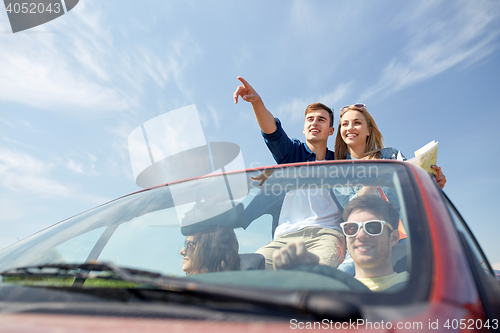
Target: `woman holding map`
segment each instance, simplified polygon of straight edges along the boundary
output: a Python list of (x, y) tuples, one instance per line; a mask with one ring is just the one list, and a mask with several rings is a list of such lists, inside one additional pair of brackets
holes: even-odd
[[(335, 159), (395, 159), (406, 160), (402, 154), (397, 150), (393, 148), (384, 148), (383, 141), (383, 137), (378, 128), (374, 120), (368, 112), (365, 104), (355, 104), (343, 107), (340, 111), (340, 117), (335, 145)], [(432, 169), (436, 171), (436, 175), (435, 180), (441, 188), (445, 188), (446, 178), (439, 166), (431, 166)], [(364, 188), (357, 195), (368, 194), (375, 194), (375, 188)]]
[[(391, 148), (384, 148), (383, 141), (383, 137), (374, 120), (368, 112), (365, 104), (356, 104), (343, 107), (340, 110), (340, 117), (335, 145), (335, 159), (384, 159), (407, 160), (397, 149)], [(397, 207), (399, 206), (390, 189), (370, 186), (365, 186), (360, 189), (344, 189), (349, 192), (351, 199), (357, 196), (366, 195), (378, 195), (392, 203)], [(338, 269), (354, 276), (355, 274), (354, 263), (348, 252), (345, 259), (338, 267)], [(437, 172), (435, 179), (439, 186), (443, 188), (446, 182), (446, 178), (438, 165), (430, 167)], [(406, 242), (406, 233), (403, 226), (400, 221), (398, 229), (400, 233), (400, 243)]]

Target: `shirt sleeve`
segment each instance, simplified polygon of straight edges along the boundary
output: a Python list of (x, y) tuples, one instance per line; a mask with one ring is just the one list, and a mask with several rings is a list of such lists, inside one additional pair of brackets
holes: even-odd
[(279, 164), (291, 162), (287, 160), (293, 150), (295, 145), (300, 144), (300, 142), (294, 142), (299, 140), (294, 140), (290, 139), (283, 129), (280, 120), (277, 118), (275, 118), (277, 127), (276, 131), (272, 133), (268, 134), (262, 132), (263, 137), (265, 142), (272, 154), (275, 161)]

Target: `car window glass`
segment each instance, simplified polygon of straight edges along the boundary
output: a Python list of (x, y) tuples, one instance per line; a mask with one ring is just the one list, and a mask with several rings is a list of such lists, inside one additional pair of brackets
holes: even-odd
[(467, 226), (465, 222), (450, 202), (447, 199), (447, 206), (458, 232), (465, 236), (465, 238), (469, 246), (472, 250), (477, 261), (481, 266), (483, 271), (486, 274), (492, 275), (493, 273), (491, 271), (487, 260), (483, 254), (470, 230)]
[(54, 254), (54, 258), (46, 261), (49, 262), (68, 263), (72, 263), (85, 262), (89, 255), (91, 251), (94, 247), (97, 241), (102, 234), (106, 227), (101, 227), (82, 234), (71, 239), (53, 248), (54, 250), (50, 252)]
[(272, 221), (272, 215), (266, 214), (260, 217), (252, 222), (246, 230), (239, 228), (234, 230), (237, 237), (239, 244), (239, 249), (240, 253), (253, 253), (257, 250), (264, 244), (269, 243), (272, 239), (271, 235)]
[(184, 275), (179, 264), (180, 259), (179, 250), (184, 238), (179, 229), (179, 224), (178, 215), (192, 208), (193, 204), (186, 204), (152, 212), (135, 218), (128, 222), (120, 224), (107, 243), (97, 259), (100, 261), (111, 261), (118, 265), (145, 270), (149, 270), (165, 274), (182, 276)]

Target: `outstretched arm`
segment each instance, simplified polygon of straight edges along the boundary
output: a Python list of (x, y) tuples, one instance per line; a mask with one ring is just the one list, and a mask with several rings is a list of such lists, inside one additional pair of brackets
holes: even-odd
[(253, 88), (246, 80), (241, 77), (237, 77), (242, 83), (243, 85), (238, 86), (236, 90), (233, 95), (234, 101), (236, 104), (240, 95), (243, 100), (251, 103), (259, 126), (264, 133), (269, 134), (274, 133), (277, 128), (275, 120), (273, 115), (266, 108), (261, 98), (258, 94)]

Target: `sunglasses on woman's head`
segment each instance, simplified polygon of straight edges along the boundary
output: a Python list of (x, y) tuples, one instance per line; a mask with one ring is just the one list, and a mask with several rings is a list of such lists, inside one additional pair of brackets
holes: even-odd
[(348, 221), (340, 224), (344, 234), (348, 237), (353, 237), (357, 235), (361, 227), (362, 227), (367, 235), (373, 236), (377, 236), (382, 234), (383, 230), (383, 226), (386, 225), (390, 230), (394, 229), (389, 223), (381, 220), (371, 220), (364, 222), (352, 222)]
[(350, 105), (345, 106), (340, 109), (340, 113), (344, 112), (343, 111), (353, 107), (355, 108), (366, 109), (366, 105), (361, 103), (358, 104)]

